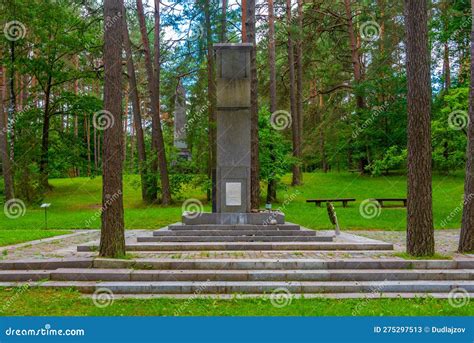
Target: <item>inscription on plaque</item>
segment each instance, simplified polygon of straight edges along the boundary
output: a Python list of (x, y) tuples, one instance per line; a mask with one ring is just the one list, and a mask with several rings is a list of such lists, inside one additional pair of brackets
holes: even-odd
[(227, 182), (226, 185), (226, 206), (241, 206), (242, 204), (242, 196), (241, 183), (239, 182)]

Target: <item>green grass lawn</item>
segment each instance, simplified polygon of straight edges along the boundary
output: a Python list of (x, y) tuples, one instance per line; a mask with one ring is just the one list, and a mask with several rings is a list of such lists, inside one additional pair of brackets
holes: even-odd
[(24, 290), (15, 289), (2, 289), (0, 293), (0, 303), (11, 305), (0, 307), (0, 315), (11, 316), (25, 315), (40, 316), (164, 316), (207, 316), (211, 315), (216, 316), (349, 316), (353, 315), (362, 316), (418, 316), (422, 315), (439, 316), (474, 316), (474, 305), (472, 301), (464, 306), (458, 308), (452, 307), (446, 299), (421, 298), (409, 299), (294, 299), (286, 306), (282, 308), (277, 308), (272, 305), (269, 299), (260, 298), (254, 299), (225, 300), (207, 299), (126, 299), (116, 300), (110, 305), (104, 308), (99, 308), (94, 305), (92, 299), (82, 297), (78, 292), (71, 290), (33, 289)]
[(0, 246), (4, 246), (23, 242), (52, 237), (55, 236), (70, 233), (70, 231), (62, 230), (29, 230), (19, 229), (21, 230), (13, 229), (6, 230), (0, 230)]
[[(287, 220), (314, 229), (327, 229), (331, 227), (325, 207), (319, 208), (305, 202), (307, 198), (328, 197), (353, 197), (357, 199), (357, 203), (352, 203), (348, 208), (336, 207), (338, 218), (343, 229), (373, 229), (404, 230), (406, 225), (406, 208), (383, 208), (379, 216), (372, 219), (366, 219), (359, 213), (359, 206), (362, 200), (374, 197), (406, 197), (406, 176), (394, 176), (372, 177), (348, 173), (306, 173), (304, 177), (304, 185), (296, 188), (288, 186), (278, 192), (280, 204), (273, 204), (273, 208), (281, 207), (287, 216)], [(44, 201), (52, 204), (48, 213), (48, 227), (55, 230), (94, 228), (100, 228), (101, 178), (92, 178), (57, 179), (49, 180), (54, 189), (46, 195)], [(203, 202), (206, 211), (210, 211), (210, 205), (206, 201), (204, 192), (197, 186), (187, 186), (181, 195), (175, 199), (175, 204), (167, 207), (142, 203), (138, 184), (139, 176), (125, 176), (124, 183), (125, 222), (128, 229), (155, 229), (180, 220), (182, 202), (189, 198), (196, 198)], [(435, 175), (433, 180), (435, 228), (442, 228), (440, 223), (453, 213), (454, 217), (448, 222), (447, 228), (455, 228), (460, 226), (461, 216), (461, 205), (463, 190), (463, 176), (459, 174), (447, 176)], [(44, 228), (44, 211), (37, 205), (28, 205), (24, 216), (16, 219), (10, 219), (4, 215), (0, 216), (0, 229), (19, 229), (38, 230)], [(284, 181), (288, 184), (291, 176), (287, 176)], [(41, 231), (46, 235), (47, 231), (41, 230)]]

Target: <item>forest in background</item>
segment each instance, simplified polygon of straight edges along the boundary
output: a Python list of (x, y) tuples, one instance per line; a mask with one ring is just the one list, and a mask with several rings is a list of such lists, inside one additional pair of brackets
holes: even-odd
[[(210, 194), (212, 169), (214, 156), (212, 119), (215, 113), (212, 44), (219, 42), (239, 42), (246, 39), (257, 43), (254, 67), (256, 71), (254, 112), (258, 112), (258, 125), (257, 178), (276, 187), (281, 175), (293, 172), (293, 184), (301, 184), (300, 171), (331, 171), (352, 170), (377, 175), (405, 169), (407, 157), (406, 50), (403, 2), (380, 0), (348, 1), (244, 1), (177, 0), (173, 1), (125, 1), (126, 13), (104, 20), (102, 2), (86, 0), (50, 0), (32, 1), (10, 0), (1, 4), (2, 22), (6, 23), (2, 37), (0, 90), (2, 109), (2, 168), (7, 160), (12, 164), (11, 183), (17, 197), (30, 202), (39, 201), (49, 188), (48, 178), (102, 175), (103, 130), (111, 119), (103, 110), (104, 62), (103, 58), (104, 32), (118, 20), (126, 19), (130, 45), (124, 44), (123, 59), (123, 168), (125, 173), (142, 174), (143, 200), (168, 203), (183, 183), (194, 182)], [(429, 38), (431, 57), (433, 167), (437, 171), (448, 174), (465, 166), (470, 60), (469, 48), (471, 20), (469, 0), (436, 0), (429, 3)], [(179, 83), (183, 83), (187, 98), (187, 143), (192, 157), (190, 161), (180, 160), (173, 144), (173, 118), (176, 90)], [(254, 29), (252, 23), (241, 26), (245, 16), (255, 18)]]

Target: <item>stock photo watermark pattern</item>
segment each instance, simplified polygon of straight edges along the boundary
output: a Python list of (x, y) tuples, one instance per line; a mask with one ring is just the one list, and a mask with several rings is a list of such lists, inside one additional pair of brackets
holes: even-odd
[(9, 200), (5, 202), (4, 207), (4, 215), (10, 219), (16, 219), (22, 217), (26, 214), (26, 206), (24, 202), (20, 199), (15, 198)]
[(293, 299), (293, 295), (292, 294), (288, 289), (284, 287), (274, 289), (270, 295), (270, 301), (272, 305), (273, 306), (277, 308), (282, 308), (287, 306), (290, 305)]
[(204, 207), (201, 201), (197, 199), (193, 198), (192, 198), (185, 200), (182, 205), (182, 213), (187, 217), (193, 219), (198, 217), (201, 216), (204, 211)]
[(92, 300), (95, 306), (99, 308), (105, 308), (113, 304), (114, 300), (114, 293), (110, 289), (105, 287), (101, 287), (101, 288), (96, 289), (92, 296)]
[(7, 40), (14, 42), (19, 40), (25, 38), (27, 31), (26, 27), (22, 22), (14, 20), (14, 21), (7, 22), (4, 27), (4, 34)]
[(372, 219), (376, 218), (380, 216), (382, 211), (382, 208), (379, 202), (373, 199), (366, 199), (361, 202), (361, 203), (359, 207), (359, 212), (362, 217), (366, 219)]
[(470, 121), (467, 111), (461, 110), (457, 110), (452, 112), (451, 112), (448, 118), (448, 124), (450, 129), (454, 130), (458, 130), (458, 131), (467, 129), (468, 126)]
[(273, 112), (270, 117), (270, 124), (272, 128), (278, 131), (281, 131), (291, 127), (292, 123), (292, 119), (291, 114), (287, 111), (283, 110), (279, 110), (274, 112)]
[(377, 41), (380, 37), (381, 32), (381, 28), (379, 24), (375, 21), (371, 20), (373, 21), (368, 21), (361, 24), (360, 29), (360, 36), (362, 40), (369, 42), (373, 42)]
[(452, 307), (459, 308), (460, 308), (469, 304), (470, 300), (470, 296), (469, 292), (465, 289), (460, 287), (458, 287), (453, 289), (449, 292), (448, 299), (449, 303)]
[(110, 112), (106, 110), (102, 110), (94, 113), (92, 122), (94, 127), (98, 130), (101, 131), (111, 128), (115, 124), (115, 120), (113, 114)]

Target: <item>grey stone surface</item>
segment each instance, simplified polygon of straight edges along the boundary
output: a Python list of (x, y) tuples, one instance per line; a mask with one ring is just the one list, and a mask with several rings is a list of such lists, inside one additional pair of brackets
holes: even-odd
[(291, 236), (295, 237), (302, 236), (315, 236), (318, 234), (314, 231), (290, 230), (283, 229), (281, 230), (273, 229), (267, 230), (253, 229), (243, 230), (236, 227), (235, 230), (231, 229), (217, 230), (205, 230), (201, 229), (185, 230), (159, 230), (153, 232), (153, 236), (159, 237), (162, 236)]
[(217, 71), (216, 83), (217, 87), (217, 120), (216, 124), (217, 130), (216, 183), (216, 207), (218, 213), (250, 213), (250, 168), (251, 162), (250, 155), (251, 137), (250, 132), (251, 128), (250, 111), (250, 53), (252, 46), (247, 44), (221, 44), (215, 46)]
[[(280, 250), (300, 251), (309, 250), (332, 250), (330, 251), (341, 250), (353, 251), (360, 250), (393, 250), (393, 245), (389, 243), (349, 243), (327, 242), (275, 242), (271, 243), (249, 242), (236, 242), (232, 243), (226, 242), (190, 242), (170, 243), (166, 242), (158, 243), (142, 243), (130, 243), (126, 245), (127, 251), (208, 251), (225, 250), (242, 251), (259, 250), (263, 251)], [(98, 246), (93, 244), (88, 245), (81, 245), (77, 247), (78, 251), (86, 252), (91, 251), (97, 251)]]
[[(188, 225), (201, 225), (216, 224), (237, 225), (245, 224), (265, 226), (270, 228), (277, 227), (277, 225), (285, 223), (285, 217), (283, 213), (279, 212), (242, 213), (207, 213), (205, 212), (198, 215), (183, 215), (182, 219), (182, 223)], [(276, 220), (276, 224), (271, 224), (272, 220)]]
[(178, 154), (180, 158), (189, 159), (190, 157), (189, 152), (186, 141), (187, 136), (186, 127), (187, 120), (186, 117), (186, 92), (180, 80), (176, 89), (175, 96), (174, 123), (174, 146), (179, 150)]
[(252, 235), (242, 236), (234, 235), (230, 236), (218, 235), (215, 234), (211, 236), (194, 235), (183, 236), (185, 235), (176, 236), (172, 235), (166, 236), (167, 235), (156, 236), (138, 237), (136, 242), (331, 242), (334, 238), (327, 236), (315, 236), (317, 235), (307, 236), (302, 235), (300, 236), (289, 236), (291, 235), (281, 236), (275, 235), (271, 236), (267, 235), (253, 236)]

